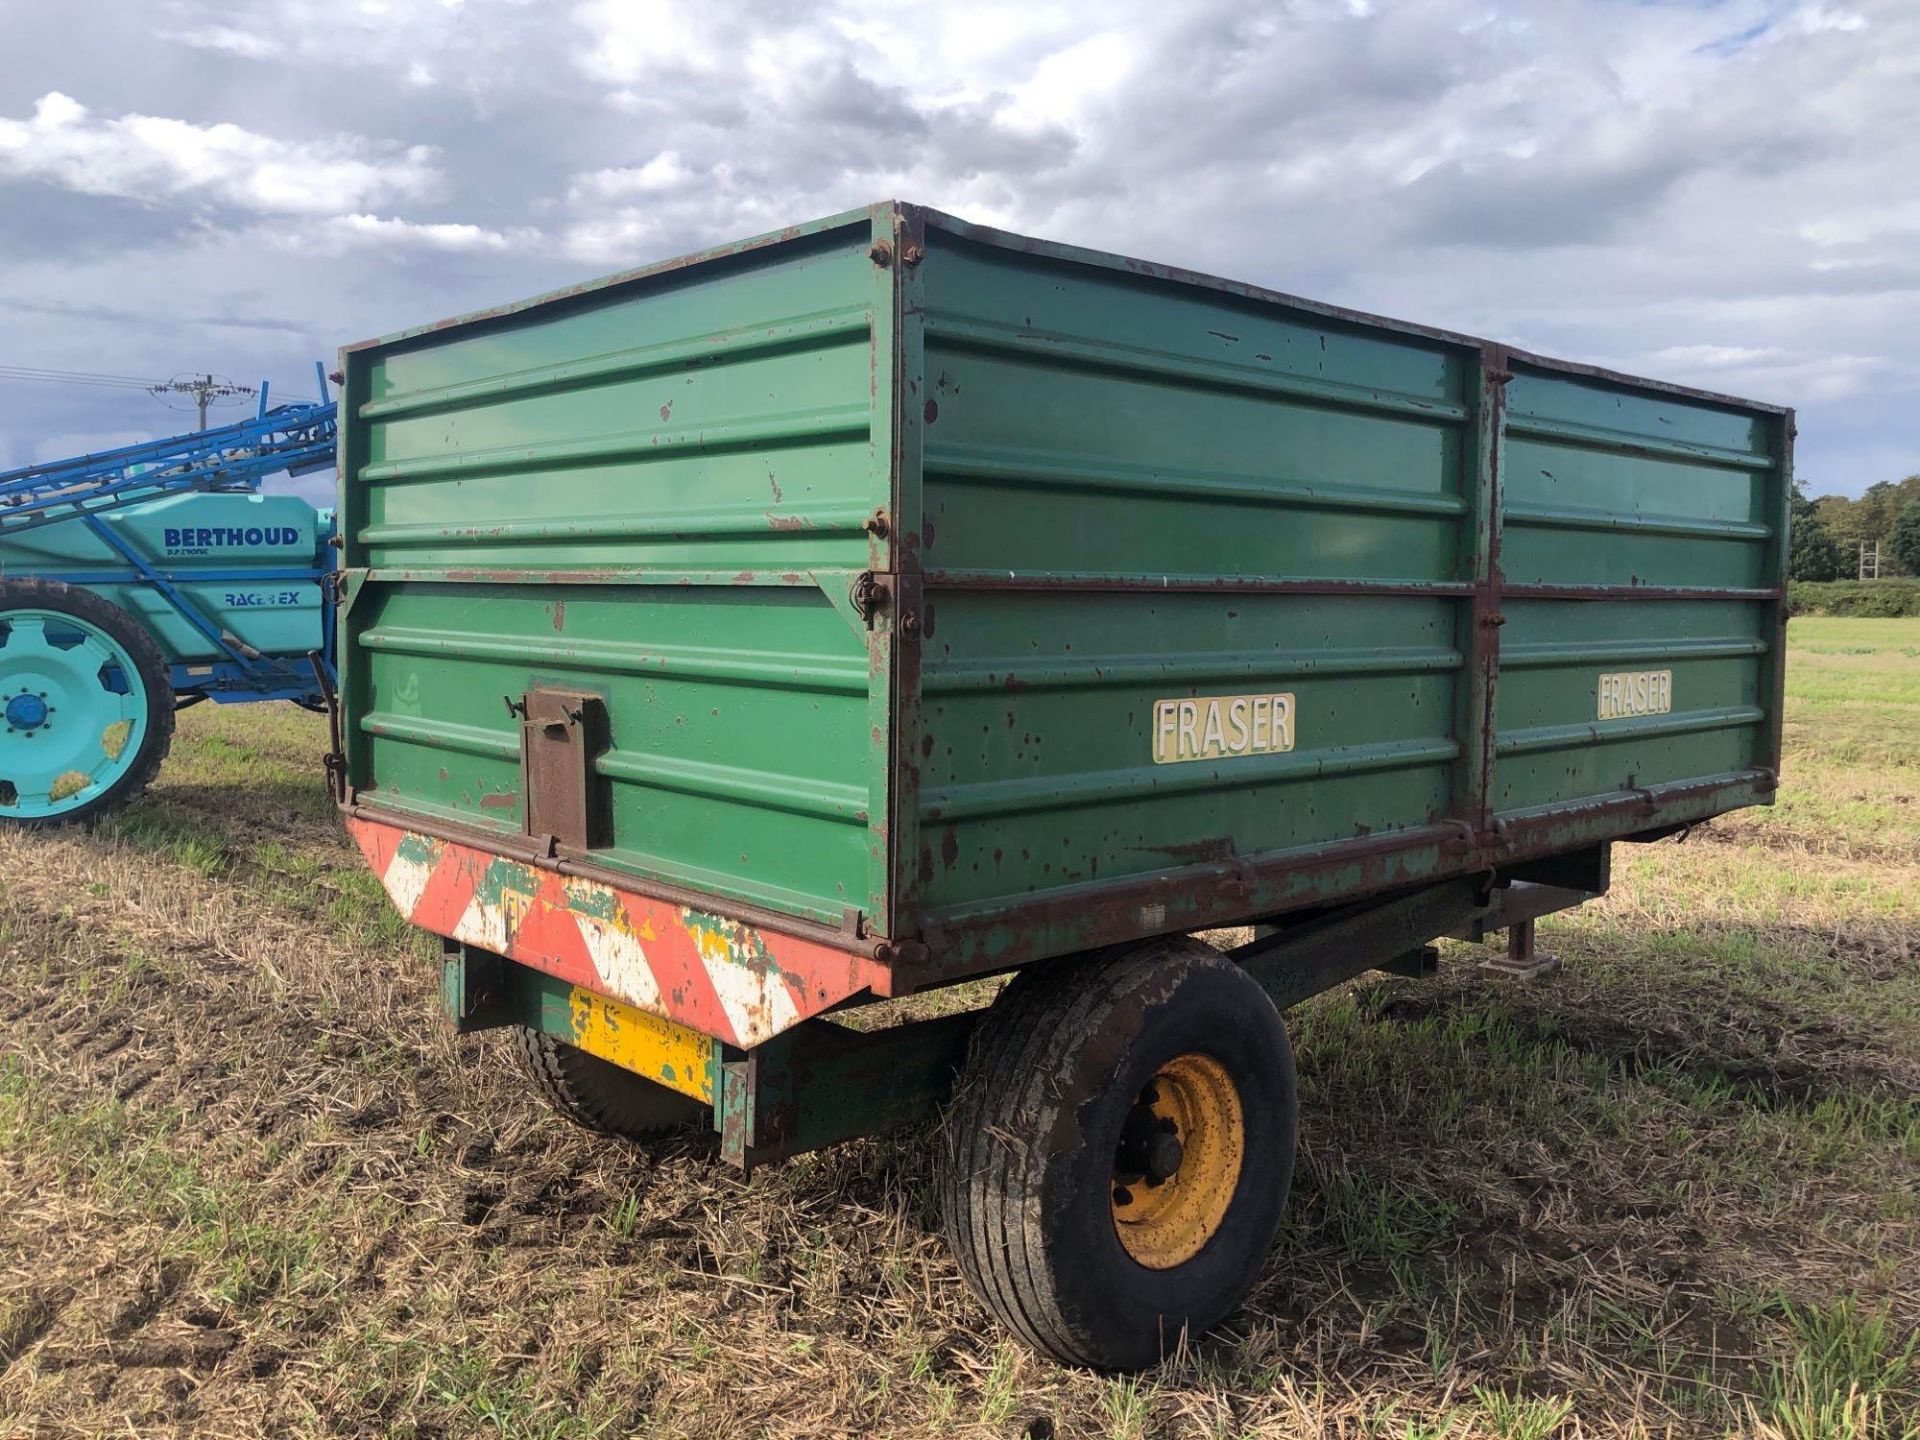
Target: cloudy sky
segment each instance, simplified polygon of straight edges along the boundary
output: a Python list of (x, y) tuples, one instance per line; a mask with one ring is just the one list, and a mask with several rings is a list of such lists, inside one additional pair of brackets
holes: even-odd
[[(1295, 0), (977, 0), (947, 6), (882, 0), (225, 0), (0, 0), (0, 364), (155, 379), (198, 368), (310, 395), (313, 362), (348, 342), (893, 195), (1069, 242), (1148, 257), (1571, 357), (1800, 407), (1799, 474), (1817, 494), (1920, 471), (1920, 4), (1913, 0)], [(0, 468), (186, 428), (189, 421), (137, 389), (0, 380)]]

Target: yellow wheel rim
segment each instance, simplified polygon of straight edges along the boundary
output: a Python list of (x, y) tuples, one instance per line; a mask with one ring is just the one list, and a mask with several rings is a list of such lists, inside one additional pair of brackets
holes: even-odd
[(1142, 1091), (1128, 1116), (1116, 1154), (1111, 1191), (1112, 1212), (1120, 1243), (1136, 1262), (1150, 1269), (1170, 1269), (1195, 1257), (1219, 1229), (1237, 1189), (1244, 1157), (1245, 1131), (1241, 1098), (1226, 1068), (1208, 1054), (1189, 1052), (1167, 1061)]

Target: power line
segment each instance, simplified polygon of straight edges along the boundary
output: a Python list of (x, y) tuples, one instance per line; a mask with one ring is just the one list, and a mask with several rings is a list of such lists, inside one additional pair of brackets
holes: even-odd
[[(194, 393), (204, 388), (221, 397), (243, 398), (257, 393), (256, 387), (235, 385), (223, 377), (189, 374), (163, 380), (100, 372), (86, 372), (0, 363), (0, 382), (11, 381), (52, 383), (83, 387), (143, 391), (163, 399), (170, 393)], [(275, 391), (275, 400), (281, 402), (321, 403), (321, 398), (310, 394)]]
[(11, 362), (0, 362), (5, 368), (24, 370), (32, 373), (52, 376), (123, 381), (135, 383), (146, 383), (146, 377), (108, 372), (96, 372), (73, 370), (54, 367), (37, 367), (16, 365)]
[(0, 364), (0, 380), (32, 381), (111, 388), (146, 389), (165, 382), (147, 378), (92, 372), (73, 371), (5, 364)]

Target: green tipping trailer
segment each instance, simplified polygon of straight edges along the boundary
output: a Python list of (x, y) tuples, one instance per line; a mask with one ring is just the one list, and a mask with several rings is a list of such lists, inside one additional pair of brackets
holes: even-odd
[[(632, 1135), (710, 1124), (727, 1159), (750, 1165), (931, 1114), (949, 1099), (939, 1189), (960, 1266), (982, 1301), (1027, 1342), (1069, 1362), (1137, 1366), (1237, 1305), (1270, 1247), (1292, 1170), (1297, 1104), (1282, 1009), (1370, 968), (1421, 971), (1440, 935), (1529, 934), (1533, 918), (1605, 890), (1611, 841), (1653, 838), (1775, 794), (1792, 414), (885, 203), (343, 351), (341, 685), (336, 790), (349, 827), (403, 913), (445, 939), (444, 996), (459, 1027), (509, 1026), (540, 1091), (584, 1123)], [(861, 1029), (832, 1018), (850, 1006), (1019, 969), (987, 1009)], [(1255, 937), (1223, 954), (1191, 932), (1238, 924)]]

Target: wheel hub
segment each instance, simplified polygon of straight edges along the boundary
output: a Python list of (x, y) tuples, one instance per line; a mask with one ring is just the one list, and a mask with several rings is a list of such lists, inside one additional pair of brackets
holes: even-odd
[(1151, 1186), (1167, 1180), (1178, 1170), (1184, 1157), (1184, 1147), (1177, 1133), (1178, 1123), (1173, 1117), (1157, 1115), (1151, 1106), (1157, 1098), (1157, 1089), (1151, 1084), (1132, 1108), (1123, 1129), (1115, 1163), (1115, 1182), (1121, 1185), (1142, 1181)]
[(44, 693), (31, 693), (23, 690), (7, 700), (5, 707), (6, 722), (13, 730), (26, 731), (37, 730), (48, 722), (49, 710)]
[(1238, 1187), (1244, 1155), (1244, 1115), (1236, 1085), (1222, 1063), (1201, 1052), (1187, 1052), (1168, 1061), (1142, 1090), (1124, 1121), (1114, 1157), (1110, 1197), (1116, 1232), (1124, 1248), (1136, 1262), (1151, 1269), (1169, 1269), (1193, 1259), (1219, 1229)]

